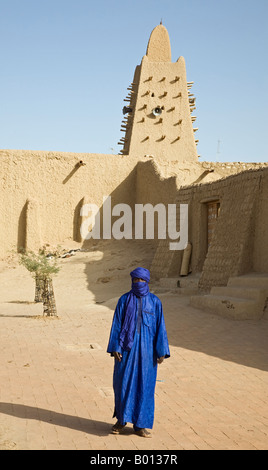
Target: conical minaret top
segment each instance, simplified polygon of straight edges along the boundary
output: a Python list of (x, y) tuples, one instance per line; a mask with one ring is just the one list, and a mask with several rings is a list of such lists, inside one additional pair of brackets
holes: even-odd
[(149, 60), (153, 62), (171, 62), (171, 49), (169, 35), (167, 29), (160, 23), (152, 32), (148, 44), (146, 54)]
[(166, 161), (170, 160), (187, 163), (198, 161), (195, 134), (196, 128), (192, 128), (196, 117), (191, 114), (195, 108), (195, 99), (191, 90), (192, 82), (187, 82), (184, 57), (180, 57), (176, 62), (171, 62), (171, 50), (168, 30), (160, 24), (153, 29), (149, 39), (146, 53), (143, 57), (140, 65), (136, 67), (133, 81), (128, 88), (129, 92), (125, 100), (126, 104), (123, 109), (124, 117), (121, 130), (124, 134), (118, 144), (123, 145), (122, 154), (141, 155), (149, 155)]

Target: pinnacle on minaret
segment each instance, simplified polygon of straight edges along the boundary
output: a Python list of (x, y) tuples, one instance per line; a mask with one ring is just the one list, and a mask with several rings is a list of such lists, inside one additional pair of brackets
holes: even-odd
[(153, 62), (171, 62), (171, 49), (169, 35), (167, 29), (160, 22), (160, 25), (156, 26), (152, 32), (148, 43), (147, 50), (146, 54), (149, 60)]

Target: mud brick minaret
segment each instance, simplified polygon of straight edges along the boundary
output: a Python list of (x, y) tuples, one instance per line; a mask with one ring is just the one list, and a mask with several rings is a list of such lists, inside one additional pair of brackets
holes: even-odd
[(161, 23), (152, 32), (148, 43), (146, 55), (142, 59), (141, 65), (136, 67), (133, 81), (128, 88), (129, 92), (125, 100), (125, 105), (123, 110), (124, 116), (121, 130), (124, 134), (119, 143), (123, 146), (121, 153), (125, 155), (130, 154), (139, 156), (152, 155), (156, 157), (185, 163), (198, 161), (197, 146), (198, 141), (195, 136), (194, 122), (196, 117), (192, 115), (195, 108), (195, 99), (191, 91), (193, 82), (187, 82), (184, 57), (180, 57), (174, 64), (171, 60), (171, 50), (169, 36), (165, 27)]

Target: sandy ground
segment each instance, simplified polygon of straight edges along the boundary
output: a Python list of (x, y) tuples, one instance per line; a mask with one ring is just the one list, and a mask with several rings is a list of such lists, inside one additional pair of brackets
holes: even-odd
[(61, 246), (67, 250), (83, 248), (69, 258), (59, 258), (60, 271), (53, 280), (58, 318), (44, 318), (42, 303), (34, 303), (34, 281), (24, 267), (18, 264), (18, 256), (14, 254), (0, 262), (0, 328), (1, 351), (0, 376), (0, 449), (104, 449), (160, 449), (199, 449), (268, 449), (268, 346), (268, 320), (233, 322), (190, 307), (188, 297), (159, 289), (157, 283), (152, 283), (151, 288), (162, 300), (172, 356), (159, 367), (156, 388), (156, 410), (152, 439), (142, 439), (134, 434), (131, 425), (127, 426), (124, 435), (116, 436), (110, 433), (113, 417), (113, 395), (112, 382), (113, 360), (106, 352), (113, 312), (119, 296), (130, 289), (130, 271), (140, 265), (149, 268), (155, 249), (148, 241), (100, 241), (83, 246), (68, 240)]

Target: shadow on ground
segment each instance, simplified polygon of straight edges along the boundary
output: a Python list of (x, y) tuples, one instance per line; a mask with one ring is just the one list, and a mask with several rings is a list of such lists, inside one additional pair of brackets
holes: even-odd
[(189, 297), (181, 297), (178, 295), (171, 296), (159, 295), (162, 301), (165, 315), (165, 320), (170, 344), (177, 347), (197, 351), (201, 353), (220, 358), (221, 360), (234, 362), (242, 365), (268, 371), (268, 348), (267, 344), (268, 330), (268, 321), (264, 319), (254, 321), (246, 320), (237, 321), (221, 317), (208, 312), (192, 308), (189, 304)]
[(99, 436), (105, 436), (111, 433), (111, 425), (110, 423), (69, 415), (45, 409), (19, 404), (1, 402), (0, 405), (0, 413), (23, 419), (31, 419), (46, 422), (57, 426), (61, 426)]

